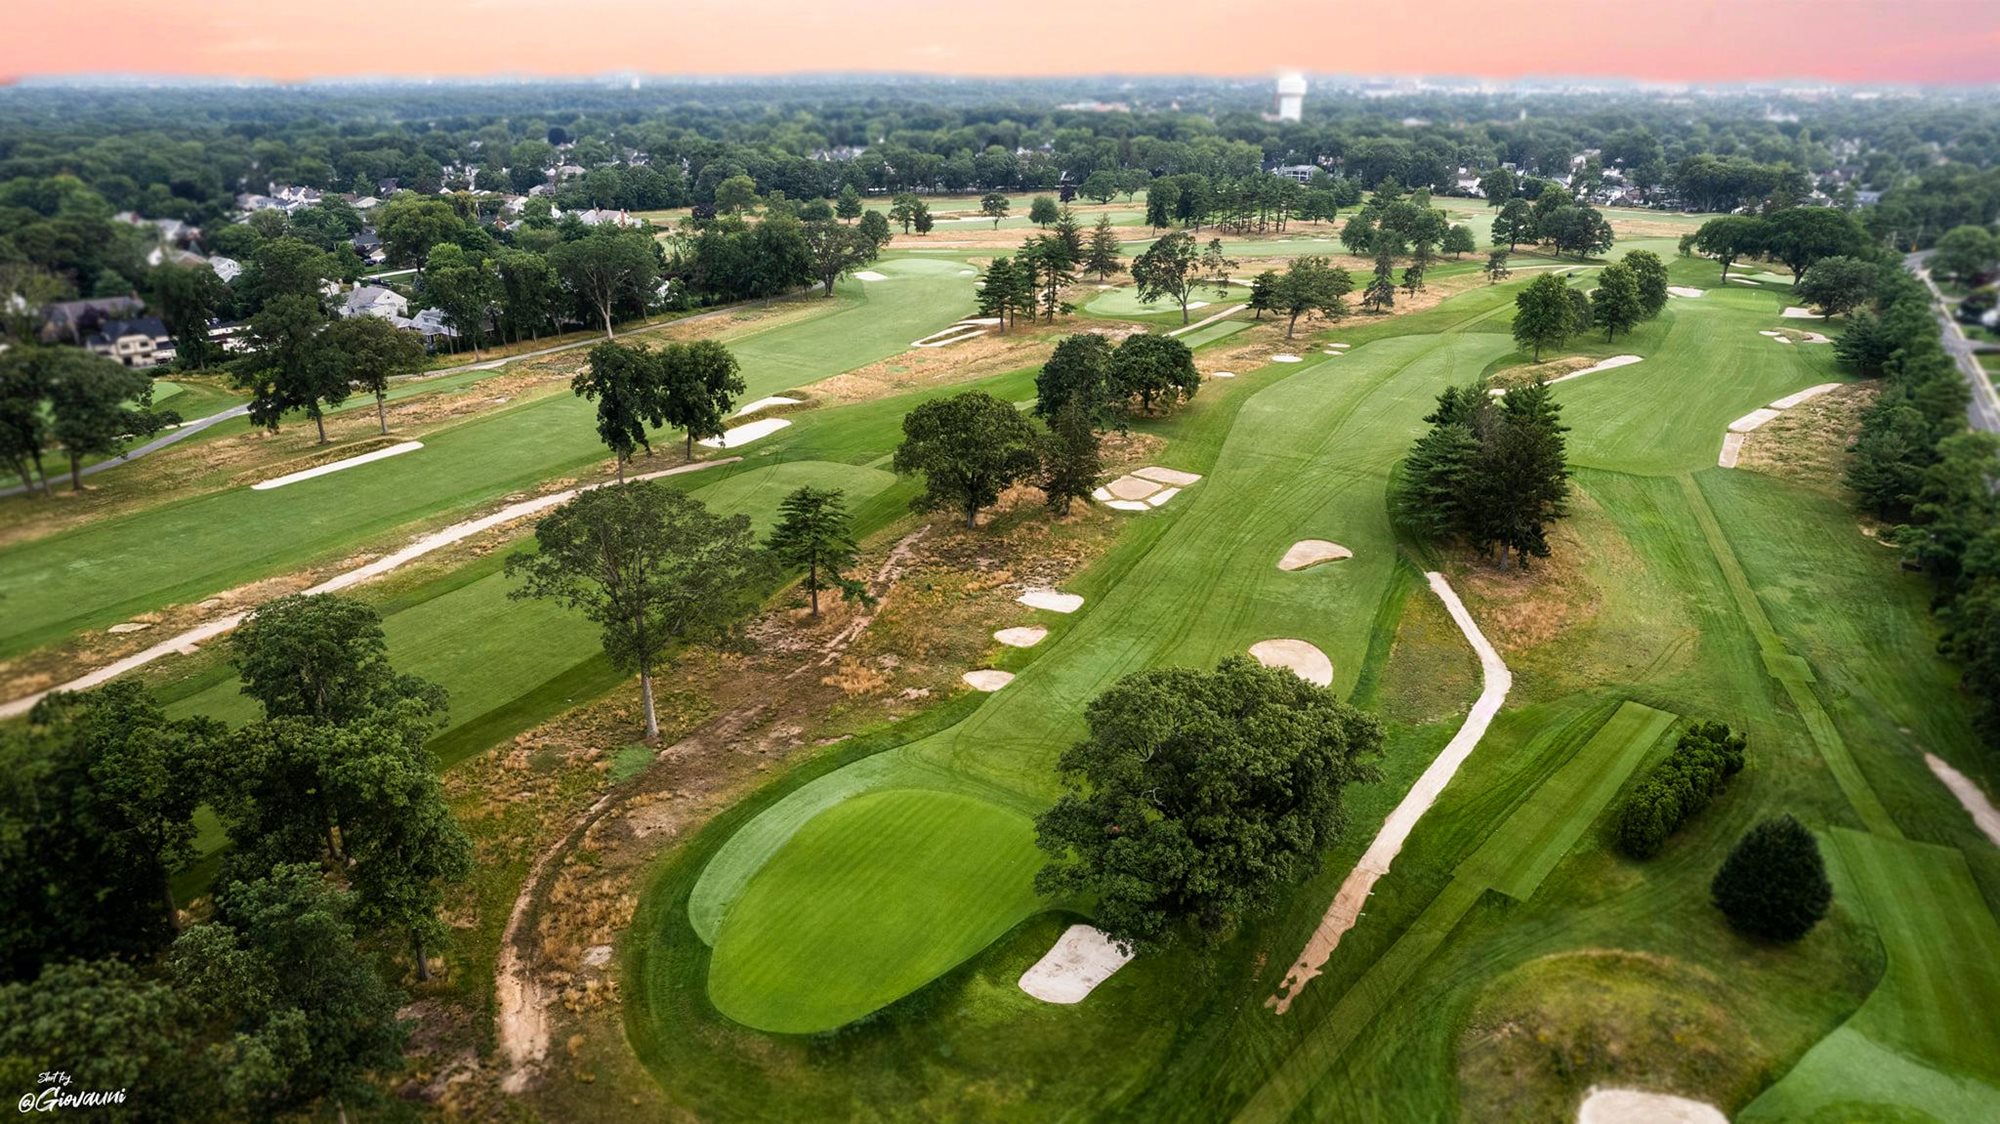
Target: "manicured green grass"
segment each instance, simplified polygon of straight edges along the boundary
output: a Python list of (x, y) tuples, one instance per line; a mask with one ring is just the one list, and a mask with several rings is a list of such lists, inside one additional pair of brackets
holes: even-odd
[[(724, 1014), (753, 1027), (783, 1033), (817, 1031), (844, 1024), (876, 1009), (885, 986), (906, 993), (979, 951), (1014, 925), (1013, 916), (1036, 907), (1036, 896), (1025, 878), (1041, 865), (1030, 820), (1017, 812), (966, 796), (931, 789), (873, 792), (841, 803), (805, 825), (747, 888), (725, 921), (709, 980), (710, 997)], [(817, 964), (816, 986), (802, 990), (788, 967), (804, 959)], [(1017, 899), (998, 910), (978, 900), (998, 893)], [(847, 846), (857, 823), (868, 843), (865, 849)]]

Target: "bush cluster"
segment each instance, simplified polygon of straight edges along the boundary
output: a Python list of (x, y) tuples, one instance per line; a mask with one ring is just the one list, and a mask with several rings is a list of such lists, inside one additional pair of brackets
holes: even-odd
[(1696, 724), (1684, 732), (1670, 754), (1647, 774), (1620, 809), (1616, 834), (1620, 849), (1635, 859), (1649, 859), (1660, 851), (1671, 834), (1710, 803), (1713, 798), (1744, 765), (1746, 739), (1719, 721)]

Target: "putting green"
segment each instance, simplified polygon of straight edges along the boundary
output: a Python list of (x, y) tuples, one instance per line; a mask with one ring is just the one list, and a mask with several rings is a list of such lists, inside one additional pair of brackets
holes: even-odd
[[(752, 879), (721, 929), (711, 968), (708, 994), (721, 1012), (747, 1025), (779, 1033), (811, 1032), (845, 1024), (881, 1006), (883, 991), (908, 992), (988, 945), (1039, 903), (1028, 881), (1041, 862), (1029, 817), (982, 800), (937, 790), (894, 790), (873, 793), (835, 805), (803, 826), (769, 866)], [(811, 987), (801, 988), (793, 967), (805, 961), (815, 965)]]

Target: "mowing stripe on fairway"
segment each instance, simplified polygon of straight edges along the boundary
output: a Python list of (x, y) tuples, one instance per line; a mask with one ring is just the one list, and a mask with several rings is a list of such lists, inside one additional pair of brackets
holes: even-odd
[(1525, 901), (1597, 817), (1676, 716), (1627, 700), (1559, 770), (1525, 799), (1459, 868), (1451, 880), (1397, 940), (1319, 1020), (1235, 1118), (1240, 1121), (1282, 1121), (1292, 1117), (1314, 1085), (1357, 1036), (1405, 993), (1405, 984), (1440, 947), (1488, 889)]

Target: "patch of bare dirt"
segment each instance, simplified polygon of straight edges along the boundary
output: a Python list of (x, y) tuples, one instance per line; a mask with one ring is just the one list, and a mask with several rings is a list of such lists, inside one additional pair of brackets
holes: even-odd
[(1847, 449), (1859, 435), (1862, 415), (1880, 392), (1875, 382), (1850, 383), (1786, 410), (1745, 437), (1736, 468), (1753, 470), (1831, 491), (1844, 491), (1843, 478), (1848, 459)]
[(1572, 490), (1571, 503), (1575, 516), (1555, 523), (1548, 532), (1550, 557), (1532, 560), (1530, 569), (1520, 569), (1511, 564), (1501, 567), (1489, 559), (1456, 558), (1446, 566), (1446, 573), (1495, 647), (1506, 654), (1539, 647), (1596, 616), (1603, 594), (1590, 574), (1591, 547), (1579, 532), (1578, 519), (1594, 503), (1585, 493)]

